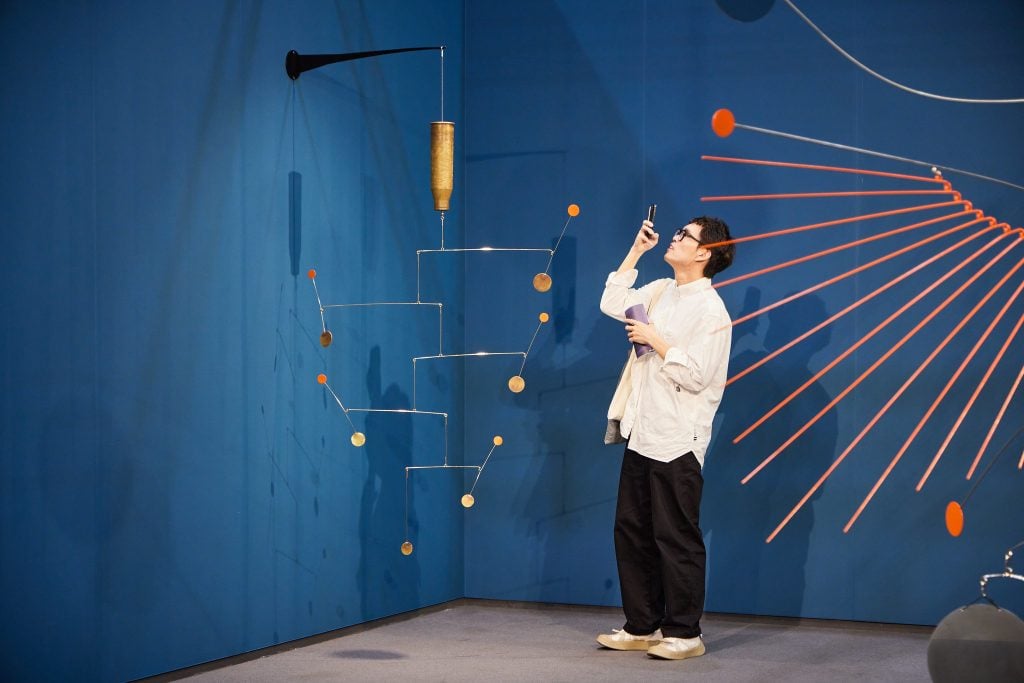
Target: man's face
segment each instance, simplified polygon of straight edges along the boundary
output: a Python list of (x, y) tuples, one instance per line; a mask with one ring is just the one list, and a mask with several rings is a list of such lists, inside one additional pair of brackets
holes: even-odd
[(701, 246), (701, 227), (691, 223), (677, 231), (670, 242), (664, 256), (665, 262), (674, 267), (687, 267), (695, 263), (700, 263), (707, 260), (707, 250)]

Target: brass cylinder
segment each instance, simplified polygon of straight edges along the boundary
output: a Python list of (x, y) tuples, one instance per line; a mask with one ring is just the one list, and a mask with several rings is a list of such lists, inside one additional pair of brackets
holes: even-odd
[(454, 123), (446, 121), (431, 122), (431, 189), (434, 199), (434, 210), (439, 211), (445, 211), (449, 210), (451, 196), (453, 189), (454, 156)]

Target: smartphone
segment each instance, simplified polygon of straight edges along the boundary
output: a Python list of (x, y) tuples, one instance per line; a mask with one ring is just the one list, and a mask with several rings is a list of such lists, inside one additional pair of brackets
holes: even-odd
[[(655, 204), (651, 204), (648, 209), (647, 216), (647, 220), (653, 224), (655, 217), (657, 205)], [(644, 228), (649, 236), (653, 237), (653, 228)]]

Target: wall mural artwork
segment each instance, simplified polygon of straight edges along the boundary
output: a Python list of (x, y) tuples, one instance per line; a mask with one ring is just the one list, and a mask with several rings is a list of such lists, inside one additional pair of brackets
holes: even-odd
[(469, 489), (460, 499), (461, 506), (469, 510), (475, 503), (474, 493), (481, 476), (496, 449), (505, 443), (501, 435), (494, 435), (489, 450), (480, 465), (456, 465), (449, 462), (448, 412), (420, 409), (417, 400), (417, 370), (420, 364), (445, 359), (471, 359), (509, 356), (522, 358), (519, 370), (507, 380), (508, 391), (519, 394), (526, 388), (525, 372), (526, 362), (541, 329), (550, 319), (548, 312), (541, 312), (535, 329), (525, 350), (446, 353), (444, 333), (444, 302), (421, 300), (421, 259), (450, 254), (483, 254), (504, 252), (548, 254), (548, 261), (544, 270), (535, 274), (531, 283), (537, 292), (544, 293), (550, 290), (552, 283), (550, 271), (553, 260), (571, 222), (581, 212), (577, 203), (567, 206), (567, 217), (553, 248), (497, 247), (451, 248), (444, 245), (445, 212), (450, 209), (450, 201), (454, 186), (454, 157), (455, 123), (444, 120), (444, 46), (408, 48), (328, 55), (301, 55), (293, 50), (286, 56), (286, 71), (294, 82), (305, 71), (334, 63), (407, 52), (439, 50), (441, 63), (440, 95), (442, 120), (431, 123), (431, 189), (440, 222), (440, 247), (416, 250), (416, 297), (414, 301), (390, 301), (339, 303), (323, 303), (317, 282), (318, 272), (314, 269), (308, 270), (322, 325), (319, 344), (326, 349), (332, 345), (334, 336), (328, 327), (326, 313), (338, 309), (378, 307), (434, 307), (437, 311), (437, 354), (411, 357), (412, 406), (408, 409), (389, 409), (346, 406), (339, 392), (329, 382), (325, 373), (319, 373), (316, 379), (336, 402), (351, 430), (350, 442), (356, 449), (363, 446), (376, 435), (360, 432), (352, 420), (350, 413), (384, 413), (428, 416), (443, 421), (443, 462), (439, 465), (405, 466), (405, 537), (400, 546), (401, 553), (407, 556), (413, 553), (414, 545), (410, 536), (410, 507), (409, 480), (412, 473), (418, 470), (475, 470), (476, 475)]
[[(937, 341), (928, 355), (888, 372), (905, 375), (901, 383), (765, 540), (773, 541), (915, 382), (923, 377), (945, 383), (915, 424), (906, 405), (902, 414), (897, 409), (889, 420), (908, 420), (904, 440), (842, 528), (845, 534), (852, 528), (944, 400), (963, 404), (953, 424), (931, 427), (946, 430), (941, 446), (921, 466), (916, 491), (921, 492), (995, 372), (1008, 373), (1015, 377), (983, 435), (976, 439), (968, 460), (946, 465), (962, 467), (971, 487), (963, 499), (950, 501), (945, 510), (946, 529), (954, 537), (964, 531), (964, 507), (988, 472), (1024, 431), (1021, 426), (988, 461), (987, 466), (975, 479), (980, 463), (992, 450), (992, 440), (1024, 378), (1024, 366), (1017, 369), (1007, 352), (1024, 324), (1024, 314), (1019, 317), (980, 379), (973, 387), (958, 381), (1024, 290), (1024, 259), (1019, 251), (1024, 231), (987, 214), (955, 190), (944, 174), (965, 176), (1021, 191), (1024, 187), (1009, 181), (951, 167), (737, 122), (731, 110), (719, 109), (712, 118), (712, 131), (722, 139), (737, 131), (774, 137), (930, 169), (928, 174), (899, 173), (803, 163), (706, 155), (701, 158), (708, 163), (756, 166), (765, 169), (792, 169), (816, 174), (846, 174), (856, 178), (855, 190), (828, 192), (814, 191), (753, 195), (705, 196), (703, 202), (786, 201), (839, 197), (906, 199), (906, 205), (832, 220), (771, 231), (732, 240), (735, 244), (845, 226), (867, 226), (871, 220), (906, 215), (908, 223), (716, 283), (718, 288), (912, 231), (919, 239), (868, 262), (829, 277), (733, 321), (734, 328), (790, 302), (895, 259), (902, 259), (905, 267), (901, 274), (862, 296), (747, 367), (734, 370), (727, 384), (737, 383), (773, 359), (931, 265), (944, 259), (949, 269), (911, 295), (898, 308), (732, 439), (735, 444), (747, 438), (806, 390), (959, 272), (967, 278), (898, 340), (874, 358), (870, 365), (765, 457), (741, 482), (746, 484), (768, 466), (916, 335)], [(972, 99), (939, 95), (905, 86), (870, 69), (833, 41), (790, 0), (782, 1), (829, 45), (861, 70), (893, 87), (929, 99), (968, 104), (1001, 105), (1024, 103), (1024, 99)], [(760, 19), (771, 10), (774, 0), (716, 0), (720, 8), (734, 19), (748, 22)], [(977, 339), (952, 371), (932, 361), (960, 334)], [(947, 331), (928, 325), (961, 296), (972, 307)], [(1001, 261), (1010, 265), (994, 286), (972, 286)], [(979, 312), (992, 299), (1003, 303), (993, 317)], [(916, 250), (933, 243), (947, 246), (937, 253), (924, 255)], [(939, 216), (916, 221), (921, 212), (940, 212)], [(1020, 455), (1016, 469), (1024, 469), (1024, 453)], [(872, 189), (862, 189), (860, 182), (872, 182)], [(1009, 416), (1019, 424), (1019, 414)]]

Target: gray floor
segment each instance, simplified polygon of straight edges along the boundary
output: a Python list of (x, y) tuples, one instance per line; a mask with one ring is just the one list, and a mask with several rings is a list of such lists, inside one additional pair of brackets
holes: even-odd
[(687, 677), (712, 682), (758, 681), (797, 682), (848, 681), (928, 681), (926, 654), (930, 629), (828, 621), (762, 619), (708, 614), (702, 622), (708, 653), (703, 657), (682, 661), (653, 660), (641, 652), (619, 652), (602, 649), (593, 639), (599, 633), (621, 625), (618, 610), (512, 606), (471, 602), (364, 630), (330, 640), (193, 676), (190, 681), (586, 681), (657, 681)]

